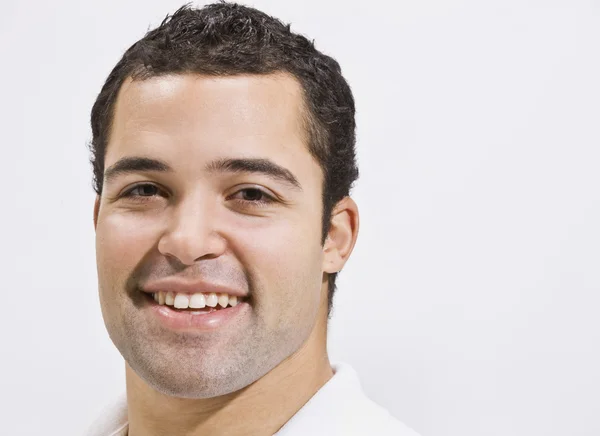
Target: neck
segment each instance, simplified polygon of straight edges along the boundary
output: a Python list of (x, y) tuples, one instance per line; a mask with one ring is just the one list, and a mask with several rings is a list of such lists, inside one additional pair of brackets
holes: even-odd
[(318, 325), (325, 321), (320, 320), (303, 346), (256, 382), (239, 391), (219, 397), (204, 399), (189, 399), (167, 396), (156, 391), (150, 387), (126, 364), (126, 375), (128, 406), (129, 436), (163, 436), (175, 434), (188, 436), (211, 435), (273, 435), (332, 377), (333, 373), (326, 350), (326, 325)]

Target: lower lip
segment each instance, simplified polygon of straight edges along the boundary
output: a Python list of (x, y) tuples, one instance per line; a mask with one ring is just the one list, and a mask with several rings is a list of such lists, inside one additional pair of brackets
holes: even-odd
[(234, 307), (223, 308), (212, 312), (197, 312), (195, 313), (184, 311), (175, 310), (166, 305), (159, 305), (150, 294), (148, 294), (149, 308), (151, 312), (163, 326), (169, 329), (179, 331), (200, 331), (211, 332), (222, 328), (242, 318), (245, 313), (250, 309), (250, 305), (245, 302), (240, 302)]

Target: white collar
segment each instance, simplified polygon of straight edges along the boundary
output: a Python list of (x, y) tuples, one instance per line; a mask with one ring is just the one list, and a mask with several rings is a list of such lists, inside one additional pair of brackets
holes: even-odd
[[(345, 363), (332, 364), (334, 375), (274, 436), (297, 436), (310, 435), (345, 436), (375, 434), (379, 436), (419, 436), (389, 414), (387, 410), (370, 400), (363, 392), (358, 376), (352, 367)], [(85, 436), (127, 436), (127, 403), (125, 394), (122, 394), (115, 403), (109, 406)]]
[(358, 375), (349, 364), (340, 362), (332, 365), (334, 375), (292, 418), (277, 432), (276, 436), (326, 435), (331, 436), (375, 435), (382, 436), (390, 435), (399, 436), (418, 436), (416, 433), (389, 414), (387, 410), (370, 400), (363, 392)]

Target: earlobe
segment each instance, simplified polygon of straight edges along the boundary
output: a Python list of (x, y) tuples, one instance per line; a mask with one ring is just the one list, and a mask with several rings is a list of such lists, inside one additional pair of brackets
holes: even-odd
[(330, 228), (323, 249), (324, 256), (323, 261), (323, 271), (329, 273), (335, 273), (340, 271), (350, 256), (357, 239), (359, 227), (359, 219), (358, 208), (355, 202), (349, 197), (344, 197), (332, 210)]

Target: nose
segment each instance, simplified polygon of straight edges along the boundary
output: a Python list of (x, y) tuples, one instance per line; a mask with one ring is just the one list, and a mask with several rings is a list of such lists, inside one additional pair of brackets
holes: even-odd
[(183, 202), (174, 209), (169, 222), (168, 227), (159, 240), (158, 249), (161, 254), (177, 258), (180, 262), (186, 265), (191, 265), (202, 259), (214, 258), (222, 255), (226, 248), (226, 241), (218, 232), (215, 226), (217, 220), (215, 206), (211, 206), (208, 202), (196, 199), (192, 201)]

